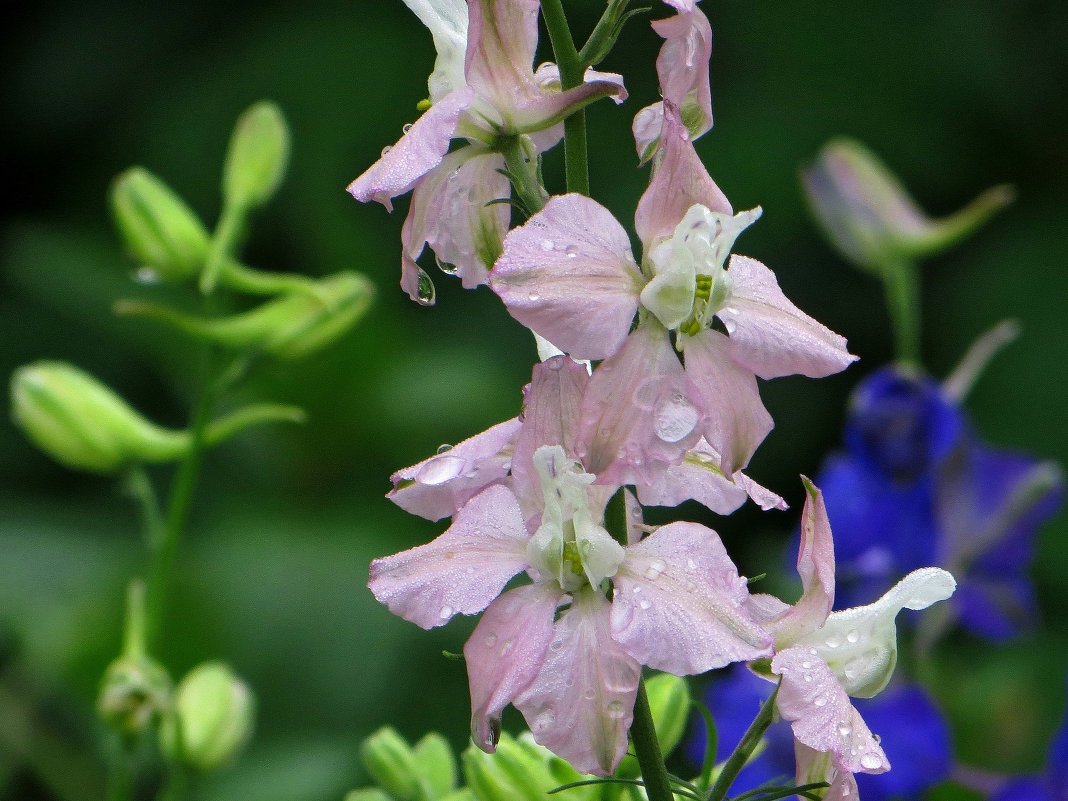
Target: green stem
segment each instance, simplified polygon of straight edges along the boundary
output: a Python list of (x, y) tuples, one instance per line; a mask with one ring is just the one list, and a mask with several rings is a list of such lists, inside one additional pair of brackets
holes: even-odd
[(517, 194), (523, 204), (531, 215), (541, 210), (545, 205), (546, 197), (544, 190), (538, 181), (531, 167), (530, 157), (525, 153), (521, 140), (518, 136), (510, 136), (501, 138), (498, 147), (505, 160), (510, 178)]
[[(561, 0), (542, 0), (542, 12), (560, 71), (562, 92), (582, 84), (584, 75), (582, 60), (574, 43)], [(564, 144), (567, 191), (590, 195), (586, 123), (585, 112), (579, 109), (564, 121), (565, 140)]]
[(775, 706), (778, 690), (778, 685), (775, 690), (763, 704), (757, 716), (746, 731), (738, 745), (726, 761), (707, 797), (707, 801), (723, 801), (738, 774), (747, 763), (751, 756), (762, 740), (763, 736), (774, 720)]
[(920, 322), (921, 318), (920, 303), (919, 278), (916, 263), (903, 260), (884, 265), (881, 271), (891, 323), (894, 331), (896, 357), (899, 362), (914, 366), (920, 366)]
[(237, 247), (239, 241), (244, 234), (247, 212), (244, 208), (231, 204), (225, 204), (211, 242), (204, 269), (201, 275), (199, 285), (202, 293), (208, 295), (214, 292), (225, 263), (231, 260), (231, 256)]
[(228, 287), (237, 291), (255, 295), (273, 295), (289, 292), (300, 292), (315, 294), (319, 285), (311, 278), (301, 275), (290, 273), (263, 272), (244, 265), (231, 259), (223, 261), (218, 280)]
[(162, 540), (164, 524), (157, 495), (151, 481), (143, 465), (137, 465), (132, 467), (126, 477), (125, 492), (137, 501), (141, 511), (145, 541), (149, 548), (155, 548)]
[(154, 552), (149, 577), (149, 596), (146, 626), (150, 652), (158, 637), (172, 578), (171, 574), (176, 551), (185, 526), (199, 474), (206, 438), (207, 428), (223, 385), (213, 376), (214, 355), (212, 351), (206, 359), (205, 370), (208, 379), (194, 409), (190, 425), (190, 447), (180, 464), (171, 494), (161, 542)]
[(657, 737), (645, 687), (644, 680), (640, 680), (634, 707), (634, 717), (630, 733), (649, 801), (673, 801), (673, 795), (660, 746)]

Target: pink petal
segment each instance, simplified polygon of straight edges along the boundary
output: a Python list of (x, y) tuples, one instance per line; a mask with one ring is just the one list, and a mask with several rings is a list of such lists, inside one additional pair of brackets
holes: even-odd
[(664, 105), (662, 101), (658, 101), (643, 108), (634, 116), (632, 123), (632, 133), (635, 141), (636, 149), (641, 165), (655, 154), (662, 132), (664, 116)]
[(712, 211), (733, 214), (732, 208), (726, 197), (712, 179), (695, 151), (688, 132), (679, 119), (679, 109), (665, 101), (660, 157), (654, 168), (650, 185), (640, 199), (635, 217), (636, 230), (647, 252), (658, 239), (670, 236), (692, 205), (701, 204)]
[(509, 107), (517, 97), (535, 94), (537, 90), (533, 77), (532, 63), (538, 39), (539, 0), (469, 0), (468, 44), (465, 62), (465, 74), (468, 84), (497, 107)]
[[(628, 95), (621, 75), (588, 69), (583, 76), (584, 84), (562, 92), (560, 86), (559, 68), (554, 64), (546, 64), (539, 67), (534, 76), (534, 81), (540, 91), (514, 98), (507, 110), (501, 112), (516, 132), (535, 134), (558, 124), (575, 111), (602, 97), (608, 97), (618, 105), (625, 101)], [(539, 146), (539, 152), (545, 148)]]
[(697, 674), (738, 661), (747, 661), (772, 655), (772, 637), (752, 620), (745, 606), (749, 594), (745, 578), (740, 577), (715, 531), (695, 523), (677, 522), (663, 526), (635, 546), (628, 547), (626, 557), (613, 581), (615, 588), (612, 605), (612, 635), (639, 663), (677, 675)]
[(691, 387), (690, 393), (704, 412), (703, 434), (709, 444), (721, 457), (720, 467), (724, 473), (732, 475), (746, 466), (756, 449), (772, 429), (774, 423), (761, 401), (755, 378), (750, 370), (736, 363), (733, 357), (733, 341), (714, 330), (706, 330), (685, 339), (686, 375)]
[(730, 260), (728, 271), (731, 293), (726, 305), (715, 314), (721, 318), (735, 345), (735, 358), (759, 376), (766, 379), (793, 374), (799, 374), (814, 378), (824, 377), (841, 371), (858, 358), (848, 353), (845, 339), (803, 313), (787, 299), (780, 289), (772, 271), (760, 262), (747, 257), (734, 255)]
[(452, 525), (441, 535), (430, 543), (371, 562), (371, 578), (368, 585), (375, 597), (395, 614), (426, 629), (442, 625), (456, 614), (475, 614), (481, 611), (497, 596), (512, 577), (527, 567), (526, 547), (528, 537), (515, 496), (507, 488), (498, 485), (490, 487), (472, 499), (458, 512)]
[(599, 485), (653, 484), (662, 470), (681, 461), (684, 455), (698, 440), (701, 417), (698, 409), (688, 396), (686, 376), (672, 347), (666, 330), (650, 317), (626, 339), (622, 348), (595, 370), (584, 397), (576, 451), (588, 471), (597, 475)]
[(754, 481), (739, 470), (734, 475), (734, 482), (745, 490), (751, 500), (759, 506), (762, 510), (767, 511), (773, 509), (784, 511), (788, 509), (788, 505), (782, 497)]
[[(662, 97), (682, 111), (687, 111), (685, 124), (693, 141), (712, 127), (712, 113), (709, 77), (709, 63), (712, 51), (712, 31), (707, 17), (696, 8), (691, 11), (653, 22), (652, 27), (665, 40), (656, 63)], [(692, 114), (697, 119), (689, 119)]]
[(515, 702), (525, 718), (536, 741), (568, 761), (578, 772), (609, 776), (627, 750), (627, 734), (633, 718), (633, 709), (641, 668), (612, 638), (610, 630), (610, 607), (608, 601), (597, 592), (588, 589), (576, 595), (571, 607), (557, 622), (546, 659), (537, 677)]
[(553, 636), (555, 610), (566, 596), (560, 591), (544, 584), (531, 584), (508, 591), (490, 604), (464, 647), (464, 655), (468, 673), (472, 708), (472, 738), (477, 746), (488, 752), (494, 751), (499, 736), (501, 712), (516, 696), (527, 688), (540, 671)]
[(391, 477), (394, 487), (386, 496), (404, 510), (430, 520), (438, 520), (452, 515), (472, 498), (489, 485), (503, 481), (508, 473), (511, 460), (507, 452), (521, 430), (521, 424), (517, 417), (497, 425), (419, 463), (395, 472)]
[(776, 704), (780, 715), (790, 722), (796, 740), (817, 751), (831, 753), (836, 768), (851, 772), (881, 773), (891, 769), (886, 756), (830, 669), (810, 648), (789, 648), (778, 653), (772, 661), (772, 672), (782, 677)]
[[(511, 197), (511, 189), (508, 179), (498, 171), (505, 167), (503, 157), (476, 146), (467, 146), (446, 156), (440, 165), (416, 183), (408, 218), (402, 231), (403, 271), (407, 276), (418, 270), (415, 264), (427, 243), (434, 252), (439, 266), (448, 273), (458, 275), (466, 289), (486, 283), (489, 268), (501, 252), (501, 244), (509, 223), (510, 213), (507, 205), (490, 202)], [(401, 282), (414, 300), (419, 300), (418, 287), (412, 287), (410, 278)]]
[(379, 160), (346, 188), (356, 199), (365, 202), (373, 200), (382, 203), (388, 210), (392, 210), (391, 199), (412, 189), (418, 179), (440, 164), (449, 149), (449, 144), (455, 133), (460, 116), (470, 105), (473, 99), (472, 91), (465, 87), (448, 94), (423, 114), (391, 149), (385, 150)]
[(670, 6), (679, 12), (684, 13), (693, 11), (695, 8), (695, 4), (698, 0), (665, 0), (666, 4)]
[(555, 356), (535, 366), (531, 383), (526, 393), (522, 426), (516, 444), (512, 465), (512, 473), (517, 494), (527, 519), (540, 518), (543, 505), (542, 489), (533, 461), (533, 452), (545, 445), (561, 445), (568, 454), (574, 454), (574, 440), (583, 393), (589, 380), (587, 369), (566, 356)]
[(719, 466), (719, 455), (714, 453), (703, 438), (693, 450), (687, 452), (680, 464), (667, 467), (652, 483), (637, 485), (637, 496), (643, 505), (676, 506), (688, 500), (696, 500), (717, 514), (727, 515), (739, 508), (747, 498), (746, 491), (724, 475)]
[(492, 288), (499, 294), (514, 318), (564, 351), (582, 359), (603, 359), (615, 352), (626, 337), (636, 310), (643, 279), (632, 257), (628, 235), (610, 213), (594, 201), (577, 193), (553, 198), (524, 225), (512, 230), (504, 240), (504, 249), (489, 280)]
[(822, 627), (833, 609), (835, 586), (835, 562), (833, 540), (822, 493), (806, 478), (802, 477), (806, 490), (806, 498), (801, 525), (801, 536), (797, 561), (797, 570), (802, 582), (802, 596), (789, 610), (764, 624), (773, 633), (778, 647), (788, 647)]

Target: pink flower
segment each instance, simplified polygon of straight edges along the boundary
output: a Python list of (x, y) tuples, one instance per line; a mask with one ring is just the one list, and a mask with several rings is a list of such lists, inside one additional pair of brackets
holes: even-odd
[[(464, 648), (470, 683), (473, 739), (486, 751), (495, 748), (501, 711), (511, 702), (523, 713), (536, 739), (584, 772), (610, 774), (624, 754), (642, 664), (684, 676), (735, 662), (771, 656), (771, 638), (750, 616), (748, 589), (714, 531), (694, 523), (671, 523), (639, 541), (636, 529), (625, 546), (613, 539), (603, 526), (604, 507), (614, 487), (599, 486), (570, 451), (587, 371), (564, 356), (536, 366), (512, 463), (512, 487), (495, 483), (472, 498), (456, 513), (452, 525), (432, 543), (372, 562), (370, 588), (377, 598), (397, 614), (427, 629), (441, 625), (457, 614), (485, 613)], [(533, 582), (500, 594), (508, 582), (524, 570)]]
[[(680, 464), (702, 438), (719, 459), (717, 469), (727, 477), (742, 469), (773, 425), (760, 400), (755, 377), (770, 378), (796, 373), (818, 378), (840, 371), (855, 359), (846, 349), (845, 340), (799, 310), (782, 293), (771, 270), (751, 258), (728, 255), (736, 237), (761, 214), (759, 209), (736, 215), (699, 160), (673, 105), (667, 102), (662, 150), (649, 187), (639, 203), (634, 222), (644, 250), (641, 266), (634, 260), (626, 232), (607, 210), (589, 198), (575, 194), (552, 198), (542, 211), (509, 233), (489, 281), (515, 319), (575, 358), (603, 359), (584, 401), (577, 453), (601, 482), (656, 484), (667, 467)], [(638, 328), (630, 332), (635, 313), (640, 311)], [(717, 319), (727, 335), (712, 328)], [(677, 332), (674, 349), (668, 332)], [(674, 352), (683, 352), (685, 368)]]
[(892, 675), (897, 653), (895, 617), (903, 609), (921, 610), (952, 595), (956, 584), (950, 573), (935, 567), (913, 571), (875, 603), (832, 613), (834, 594), (834, 554), (830, 528), (820, 491), (805, 479), (807, 493), (797, 565), (803, 588), (802, 598), (791, 607), (766, 594), (750, 598), (754, 616), (774, 635), (777, 652), (770, 664), (770, 674), (781, 678), (776, 704), (780, 715), (791, 723), (796, 744), (798, 784), (828, 780), (842, 795), (856, 790), (853, 773), (881, 773), (891, 769), (885, 754), (848, 697), (872, 697), (884, 688)]
[[(487, 271), (499, 254), (501, 240), (510, 220), (507, 204), (490, 203), (510, 196), (509, 182), (499, 171), (506, 165), (494, 146), (501, 136), (532, 134), (536, 138), (527, 142), (532, 153), (553, 145), (561, 136), (550, 130), (575, 110), (600, 97), (612, 95), (619, 103), (627, 96), (619, 76), (591, 72), (586, 83), (565, 92), (559, 91), (558, 74), (550, 67), (531, 69), (537, 42), (539, 0), (405, 0), (432, 32), (439, 57), (429, 81), (431, 106), (375, 164), (351, 183), (347, 190), (360, 201), (378, 201), (391, 210), (391, 199), (414, 189), (411, 208), (402, 233), (402, 287), (414, 301), (433, 303), (433, 283), (415, 262), (428, 244), (445, 272), (458, 275), (468, 289), (485, 282)], [(448, 153), (453, 138), (467, 139), (468, 145)]]

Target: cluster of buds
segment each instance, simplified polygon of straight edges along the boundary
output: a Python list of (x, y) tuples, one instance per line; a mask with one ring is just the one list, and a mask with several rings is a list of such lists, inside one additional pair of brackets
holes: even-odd
[[(711, 26), (693, 0), (666, 0), (675, 14), (652, 25), (664, 41), (656, 64), (662, 99), (640, 111), (633, 123), (636, 150), (653, 172), (633, 218), (643, 252), (636, 260), (628, 233), (607, 209), (576, 189), (551, 197), (540, 182), (539, 155), (561, 140), (561, 121), (597, 97), (626, 98), (620, 77), (589, 70), (604, 48), (598, 32), (617, 29), (627, 2), (612, 2), (585, 48), (561, 47), (559, 3), (533, 0), (405, 0), (432, 32), (439, 51), (428, 111), (348, 189), (359, 199), (382, 201), (414, 191), (402, 243), (402, 286), (417, 302), (433, 302), (432, 282), (415, 261), (428, 245), (444, 270), (469, 287), (488, 283), (515, 319), (534, 332), (543, 361), (535, 367), (519, 415), (395, 475), (390, 499), (412, 513), (452, 524), (433, 542), (372, 562), (370, 589), (394, 613), (429, 630), (460, 614), (484, 614), (463, 649), (471, 688), (473, 743), (488, 753), (503, 745), (499, 717), (509, 703), (524, 715), (534, 740), (585, 773), (610, 775), (622, 766), (644, 667), (683, 677), (739, 662), (778, 685), (774, 710), (793, 726), (798, 781), (838, 799), (856, 793), (855, 773), (884, 773), (890, 762), (848, 698), (872, 696), (886, 686), (896, 662), (896, 616), (901, 609), (923, 609), (952, 595), (956, 582), (940, 568), (919, 568), (870, 605), (832, 613), (835, 573), (833, 543), (820, 491), (808, 481), (798, 568), (804, 593), (795, 605), (751, 592), (714, 530), (688, 521), (652, 527), (643, 523), (642, 505), (673, 506), (691, 498), (724, 515), (751, 498), (764, 509), (785, 508), (783, 500), (742, 472), (774, 423), (760, 400), (757, 380), (796, 374), (817, 378), (841, 371), (854, 361), (843, 338), (804, 313), (785, 297), (769, 267), (731, 252), (739, 235), (760, 217), (760, 208), (737, 213), (704, 167), (693, 142), (711, 128)], [(561, 63), (533, 70), (540, 5)], [(513, 190), (528, 219), (512, 228), (507, 204)], [(505, 589), (521, 573), (530, 581)]]

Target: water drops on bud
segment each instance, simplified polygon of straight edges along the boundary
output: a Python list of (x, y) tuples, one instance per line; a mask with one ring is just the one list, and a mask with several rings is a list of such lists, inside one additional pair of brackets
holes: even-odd
[(285, 172), (289, 155), (289, 131), (280, 109), (270, 101), (261, 101), (248, 108), (238, 120), (231, 138), (224, 167), (223, 193), (226, 204), (239, 208), (250, 209), (260, 207), (273, 196)]
[(180, 281), (195, 278), (203, 268), (208, 249), (208, 234), (194, 212), (160, 179), (142, 167), (132, 167), (118, 176), (111, 189), (110, 202), (113, 219), (128, 251), (139, 265), (137, 276), (150, 277), (152, 281)]
[(227, 665), (219, 662), (208, 662), (198, 666), (183, 678), (177, 688), (172, 709), (163, 722), (160, 732), (160, 747), (169, 759), (182, 762), (201, 771), (213, 770), (233, 760), (251, 736), (254, 717), (254, 699), (247, 685), (237, 677)]
[(186, 433), (163, 429), (144, 418), (109, 388), (90, 375), (67, 363), (42, 361), (21, 367), (13, 374), (11, 384), (12, 415), (15, 422), (35, 445), (55, 460), (71, 468), (98, 473), (112, 473), (137, 462), (162, 462), (180, 458), (189, 446)]

